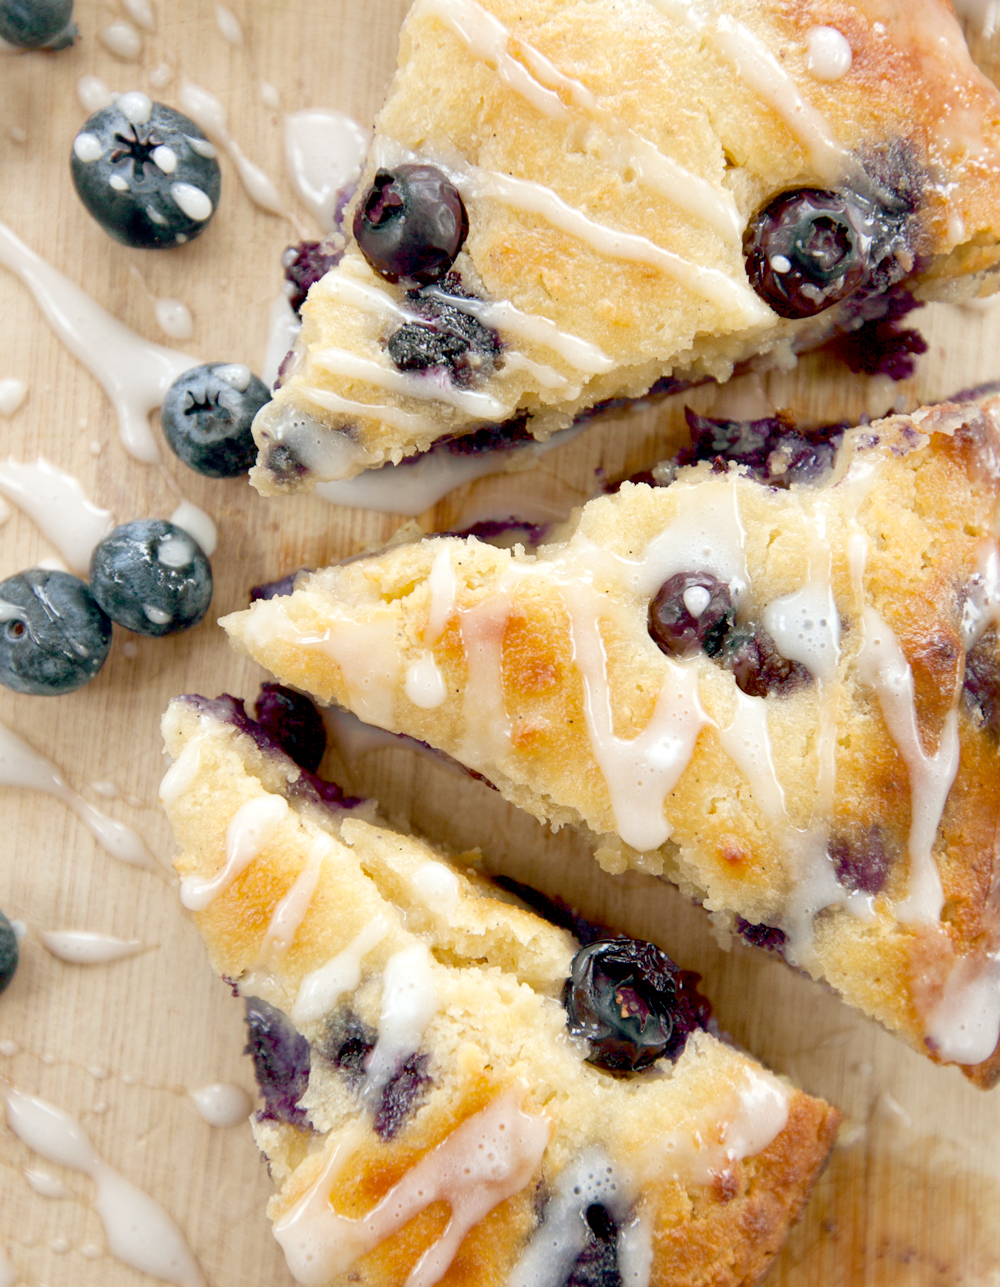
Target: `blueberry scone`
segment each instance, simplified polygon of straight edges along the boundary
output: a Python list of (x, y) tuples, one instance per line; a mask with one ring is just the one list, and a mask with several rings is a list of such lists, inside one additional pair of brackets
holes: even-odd
[(422, 842), (386, 829), (368, 810), (297, 765), (234, 699), (181, 698), (171, 704), (162, 727), (173, 760), (160, 793), (180, 847), (181, 899), (194, 914), (215, 967), (246, 999), (249, 1046), (264, 1101), (253, 1128), (278, 1190), (268, 1210), (295, 1280), (312, 1287), (351, 1283), (390, 1287), (624, 1287), (750, 1284), (765, 1272), (830, 1149), (838, 1115), (712, 1035), (709, 1007), (690, 976), (652, 944), (590, 935), (584, 947), (565, 929), (538, 917), (460, 860), (448, 862)]
[(989, 1087), (1000, 1075), (1000, 925), (997, 912), (1000, 739), (1000, 398), (979, 403), (945, 404), (811, 440), (779, 421), (743, 424), (692, 419), (693, 448), (653, 471), (662, 486), (630, 483), (583, 506), (560, 539), (531, 555), (458, 538), (429, 539), (298, 578), (293, 592), (223, 621), (235, 641), (280, 678), (383, 728), (413, 734), (487, 777), (508, 799), (556, 826), (573, 823), (595, 833), (597, 859), (611, 872), (633, 867), (668, 876), (714, 913), (716, 923), (783, 954), (937, 1061), (958, 1063), (975, 1083)]
[(276, 396), (255, 418), (259, 457), (251, 479), (263, 494), (295, 491), (426, 451), (434, 442), (481, 433), (488, 444), (550, 436), (596, 405), (701, 378), (726, 379), (737, 363), (793, 364), (797, 352), (906, 311), (914, 298), (962, 298), (994, 290), (1000, 250), (1000, 95), (973, 64), (948, 0), (893, 5), (868, 0), (415, 0), (402, 31), (399, 64), (361, 182), (344, 215), (345, 249), (317, 259), (298, 341), (282, 365)]

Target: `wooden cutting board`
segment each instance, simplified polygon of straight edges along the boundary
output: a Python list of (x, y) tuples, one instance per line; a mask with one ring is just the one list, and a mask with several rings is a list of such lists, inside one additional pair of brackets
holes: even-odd
[[(137, 829), (164, 865), (160, 878), (109, 858), (64, 805), (33, 793), (0, 788), (0, 908), (28, 925), (19, 974), (0, 1000), (0, 1050), (0, 1075), (78, 1116), (103, 1157), (165, 1206), (185, 1233), (212, 1287), (280, 1287), (291, 1282), (263, 1212), (271, 1187), (246, 1127), (219, 1130), (204, 1123), (187, 1091), (220, 1080), (253, 1089), (238, 1002), (211, 976), (197, 931), (181, 911), (168, 869), (172, 843), (155, 801), (163, 764), (156, 722), (170, 697), (181, 692), (254, 694), (262, 673), (230, 651), (214, 619), (245, 604), (248, 587), (303, 565), (319, 565), (388, 539), (402, 519), (333, 506), (315, 498), (264, 501), (240, 481), (205, 481), (168, 458), (161, 471), (134, 462), (120, 446), (111, 407), (101, 389), (50, 333), (27, 289), (0, 269), (0, 375), (28, 382), (28, 400), (10, 419), (0, 418), (0, 452), (23, 461), (42, 455), (79, 478), (89, 495), (121, 520), (171, 514), (181, 493), (212, 515), (219, 527), (213, 610), (199, 629), (171, 640), (132, 639), (117, 628), (110, 660), (95, 683), (71, 697), (41, 700), (0, 691), (0, 719), (58, 764), (82, 795)], [(377, 794), (389, 816), (454, 846), (481, 846), (488, 865), (570, 898), (588, 915), (663, 944), (683, 965), (702, 971), (722, 1028), (777, 1069), (841, 1106), (847, 1120), (841, 1144), (769, 1279), (773, 1287), (998, 1287), (1000, 1279), (1000, 1095), (976, 1092), (955, 1069), (937, 1070), (806, 979), (746, 948), (720, 949), (704, 916), (655, 879), (604, 876), (576, 838), (550, 834), (466, 776), (402, 747), (387, 749), (353, 740), (329, 758), (351, 789)], [(221, 97), (235, 138), (275, 181), (290, 211), (310, 226), (283, 173), (283, 112), (322, 105), (370, 123), (392, 71), (404, 1), (230, 0), (244, 33), (241, 46), (224, 40), (208, 0), (153, 1), (156, 23), (136, 61), (122, 61), (102, 46), (97, 33), (121, 13), (107, 0), (77, 0), (81, 40), (71, 52), (0, 56), (0, 218), (127, 325), (160, 343), (151, 297), (179, 297), (194, 314), (194, 337), (180, 346), (204, 359), (241, 361), (261, 369), (269, 305), (280, 289), (279, 252), (296, 237), (291, 223), (254, 208), (226, 157), (219, 214), (200, 240), (170, 252), (129, 251), (112, 243), (79, 206), (67, 173), (70, 143), (85, 115), (74, 93), (79, 76), (95, 73), (116, 91), (140, 88), (173, 104), (183, 75)], [(39, 1160), (0, 1125), (0, 1243), (31, 1287), (131, 1287), (148, 1279), (108, 1256), (89, 1178)], [(911, 406), (1000, 375), (1000, 306), (962, 309), (940, 304), (919, 317), (930, 347), (916, 378), (900, 386), (856, 379), (821, 357), (763, 382), (774, 402), (816, 423)], [(424, 530), (454, 528), (491, 514), (565, 512), (592, 492), (598, 468), (613, 476), (652, 464), (681, 423), (681, 401), (602, 423), (525, 474), (466, 485), (419, 519)], [(89, 967), (64, 964), (43, 950), (39, 933), (69, 927), (140, 939), (148, 950), (129, 961)], [(15, 511), (0, 528), (0, 578), (54, 554), (30, 520)], [(64, 1181), (69, 1197), (40, 1197), (24, 1176), (33, 1166)], [(703, 389), (688, 396), (701, 411), (725, 406), (732, 392)], [(262, 79), (278, 88), (281, 111), (264, 105)], [(172, 78), (155, 91), (149, 74), (166, 65)]]

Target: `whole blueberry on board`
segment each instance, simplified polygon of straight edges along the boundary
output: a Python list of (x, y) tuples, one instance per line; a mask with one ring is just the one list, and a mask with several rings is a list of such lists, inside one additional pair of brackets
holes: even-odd
[(468, 233), (468, 218), (460, 193), (443, 173), (433, 166), (406, 164), (392, 170), (380, 169), (356, 210), (353, 223), (354, 236), (363, 255), (375, 272), (390, 282), (402, 281), (409, 285), (427, 285), (441, 280), (451, 267)]
[(24, 571), (0, 583), (0, 682), (9, 689), (32, 695), (59, 695), (73, 691), (95, 678), (110, 650), (113, 626), (84, 581), (68, 573), (40, 568)]
[(152, 101), (138, 90), (121, 95), (115, 103), (91, 115), (74, 139), (71, 157), (71, 173), (78, 195), (89, 212), (111, 236), (129, 246), (141, 248), (164, 248), (186, 243), (203, 232), (218, 205), (222, 178), (214, 146), (190, 119), (174, 109)]
[(17, 48), (42, 48), (57, 50), (72, 44), (77, 33), (77, 27), (70, 22), (73, 9), (73, 0), (0, 0), (0, 39)]
[(233, 363), (209, 363), (192, 368), (181, 375), (167, 391), (160, 413), (161, 426), (168, 445), (188, 467), (208, 477), (227, 478), (247, 473), (256, 458), (256, 449), (251, 430), (252, 422), (258, 410), (271, 399), (265, 384), (244, 365)]
[(4, 913), (0, 910), (0, 994), (4, 991), (12, 980), (17, 969), (19, 958), (19, 951), (17, 937), (10, 922)]
[(874, 232), (873, 218), (860, 201), (844, 193), (812, 189), (799, 189), (780, 194), (751, 221), (744, 238), (744, 252), (749, 279), (754, 289), (776, 313), (785, 318), (808, 318), (857, 292), (871, 269)]
[(211, 602), (213, 583), (210, 562), (194, 539), (185, 531), (171, 522), (144, 519), (118, 526), (94, 548), (90, 568), (90, 588), (96, 600), (113, 621), (139, 634), (159, 637), (190, 629), (202, 620)]

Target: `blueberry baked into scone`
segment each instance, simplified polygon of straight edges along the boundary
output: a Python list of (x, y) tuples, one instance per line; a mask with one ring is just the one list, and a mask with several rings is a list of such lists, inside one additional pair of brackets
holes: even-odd
[(1000, 95), (973, 64), (948, 0), (895, 4), (871, 0), (415, 0), (402, 30), (399, 64), (358, 190), (344, 211), (345, 246), (315, 260), (299, 340), (282, 365), (275, 397), (255, 418), (259, 456), (251, 480), (263, 494), (293, 492), (425, 451), (438, 440), (497, 444), (553, 434), (596, 405), (707, 378), (725, 379), (739, 363), (788, 366), (800, 351), (906, 311), (914, 297), (958, 299), (993, 291), (1000, 254)]
[(676, 1287), (754, 1283), (775, 1254), (829, 1152), (839, 1115), (720, 1040), (696, 981), (651, 944), (603, 936), (573, 917), (585, 945), (465, 865), (379, 823), (366, 806), (296, 764), (238, 700), (175, 699), (162, 724), (172, 762), (160, 792), (182, 855), (176, 859), (183, 903), (193, 912), (217, 971), (246, 999), (249, 1046), (264, 1102), (253, 1128), (278, 1190), (268, 1210), (295, 1280), (313, 1287), (352, 1283), (398, 1287)]
[(583, 506), (557, 540), (531, 555), (456, 537), (430, 538), (296, 578), (294, 591), (222, 620), (235, 642), (280, 679), (385, 729), (412, 734), (485, 776), (511, 801), (555, 826), (572, 823), (595, 834), (597, 859), (612, 873), (632, 867), (666, 876), (712, 911), (717, 926), (780, 953), (939, 1062), (957, 1063), (976, 1084), (990, 1087), (1000, 1074), (1000, 922), (997, 909), (1000, 740), (1000, 398), (943, 405), (811, 440), (777, 421), (745, 424), (693, 420), (694, 446), (653, 472), (662, 484), (630, 483)]

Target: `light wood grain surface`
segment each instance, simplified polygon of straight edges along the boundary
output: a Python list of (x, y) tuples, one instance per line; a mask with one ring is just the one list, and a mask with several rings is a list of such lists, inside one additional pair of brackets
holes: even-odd
[[(213, 609), (199, 629), (172, 640), (133, 639), (117, 629), (110, 661), (93, 685), (69, 697), (42, 700), (0, 691), (0, 719), (60, 765), (75, 788), (140, 831), (165, 867), (161, 879), (109, 858), (63, 805), (32, 793), (0, 788), (0, 908), (29, 925), (18, 976), (0, 1000), (0, 1041), (15, 1043), (19, 1053), (0, 1056), (0, 1075), (79, 1116), (102, 1156), (161, 1202), (181, 1226), (213, 1287), (280, 1287), (292, 1283), (263, 1214), (271, 1186), (246, 1128), (213, 1129), (200, 1118), (187, 1091), (213, 1081), (235, 1082), (253, 1090), (238, 1002), (211, 976), (197, 932), (180, 909), (168, 867), (172, 844), (155, 802), (163, 764), (156, 721), (171, 696), (183, 691), (253, 693), (262, 675), (230, 651), (214, 619), (245, 604), (248, 587), (302, 565), (318, 565), (385, 540), (403, 520), (331, 506), (314, 498), (264, 501), (240, 481), (205, 481), (168, 458), (161, 471), (139, 465), (120, 448), (111, 407), (95, 380), (59, 345), (22, 284), (0, 269), (0, 375), (28, 382), (28, 399), (0, 428), (0, 454), (30, 461), (40, 454), (78, 476), (89, 494), (121, 520), (171, 514), (179, 491), (212, 514), (219, 528)], [(354, 748), (329, 757), (350, 788), (376, 794), (390, 816), (452, 846), (480, 845), (490, 865), (574, 900), (586, 914), (661, 943), (685, 966), (702, 971), (722, 1027), (775, 1068), (842, 1107), (848, 1127), (806, 1214), (767, 1281), (775, 1287), (999, 1287), (1000, 1277), (1000, 1093), (976, 1092), (955, 1069), (937, 1070), (804, 978), (748, 949), (720, 950), (702, 914), (656, 880), (605, 877), (573, 836), (552, 835), (455, 770), (405, 749)], [(96, 73), (113, 89), (150, 88), (149, 71), (166, 61), (177, 75), (153, 96), (175, 104), (181, 74), (221, 96), (237, 141), (273, 178), (300, 219), (282, 164), (282, 112), (324, 105), (369, 123), (391, 74), (404, 1), (229, 0), (246, 33), (240, 49), (221, 38), (209, 0), (153, 0), (158, 26), (133, 64), (105, 51), (97, 33), (121, 13), (111, 0), (77, 0), (80, 44), (62, 54), (0, 55), (0, 218), (126, 324), (160, 343), (150, 294), (183, 299), (195, 318), (195, 338), (180, 346), (206, 360), (236, 360), (260, 369), (270, 303), (280, 288), (280, 250), (295, 237), (290, 223), (254, 209), (226, 158), (219, 215), (200, 240), (170, 252), (135, 252), (113, 244), (80, 207), (69, 180), (68, 149), (85, 115), (74, 93), (79, 76)], [(0, 1243), (31, 1287), (136, 1287), (148, 1279), (107, 1256), (89, 1178), (40, 1161), (0, 1125)], [(1000, 310), (935, 307), (919, 317), (930, 348), (915, 379), (900, 387), (856, 379), (821, 357), (765, 382), (772, 399), (812, 422), (881, 414), (898, 398), (908, 407), (1000, 375)], [(467, 485), (419, 520), (427, 531), (541, 505), (564, 511), (592, 492), (598, 468), (612, 476), (652, 464), (683, 421), (680, 401), (604, 423), (521, 476)], [(38, 933), (66, 927), (140, 938), (149, 950), (129, 961), (91, 968), (64, 964), (44, 952)], [(30, 521), (16, 511), (0, 529), (0, 579), (54, 553)], [(44, 1199), (24, 1179), (31, 1165), (60, 1176), (72, 1196)], [(705, 411), (727, 394), (699, 389), (688, 400)], [(282, 111), (264, 107), (261, 79), (278, 87)], [(108, 802), (91, 784), (114, 783), (121, 796)]]

